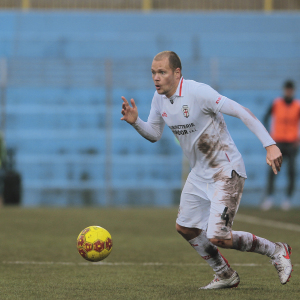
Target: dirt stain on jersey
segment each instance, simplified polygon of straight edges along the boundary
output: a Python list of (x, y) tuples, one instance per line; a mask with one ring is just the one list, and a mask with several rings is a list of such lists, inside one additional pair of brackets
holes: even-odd
[(218, 143), (214, 142), (215, 136), (210, 136), (207, 134), (202, 134), (199, 139), (198, 144), (198, 148), (206, 157), (208, 161), (209, 159), (209, 166), (213, 168), (217, 167), (219, 165), (215, 162), (216, 158), (215, 156), (217, 149), (217, 144)]
[(220, 134), (223, 134), (227, 129), (226, 123), (225, 122), (223, 118), (221, 120), (220, 118), (219, 125)]
[[(216, 161), (217, 155), (219, 151), (224, 150), (224, 151), (228, 149), (228, 145), (222, 145), (220, 142), (219, 138), (214, 135), (210, 136), (210, 135), (205, 133), (200, 136), (200, 137), (197, 145), (199, 150), (200, 151), (205, 155), (207, 160), (209, 160), (209, 166), (213, 168), (215, 168), (219, 165)], [(225, 126), (227, 125), (224, 122)]]
[(200, 137), (198, 144), (198, 149), (209, 158), (212, 156), (213, 144), (208, 134), (202, 134)]

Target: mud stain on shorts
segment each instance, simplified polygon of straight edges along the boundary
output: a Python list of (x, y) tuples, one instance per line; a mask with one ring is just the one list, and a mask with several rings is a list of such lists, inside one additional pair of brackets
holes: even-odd
[[(213, 176), (215, 182), (220, 181), (222, 182), (222, 186), (223, 196), (220, 201), (224, 206), (228, 208), (226, 212), (228, 216), (228, 221), (223, 220), (221, 217), (222, 214), (220, 214), (220, 222), (217, 223), (217, 231), (215, 231), (216, 237), (220, 236), (220, 232), (230, 232), (232, 225), (234, 217), (239, 206), (242, 195), (245, 179), (237, 174), (234, 170), (232, 173), (232, 178), (229, 178), (220, 171)], [(227, 227), (226, 225), (227, 222)]]
[[(216, 161), (217, 156), (219, 151), (223, 150), (224, 151), (228, 150), (228, 145), (222, 145), (220, 142), (219, 138), (214, 135), (211, 136), (207, 134), (202, 134), (200, 137), (197, 145), (200, 152), (201, 151), (206, 157), (206, 158), (209, 162), (209, 166), (213, 168), (215, 168), (219, 165)], [(224, 122), (225, 126), (227, 125)]]
[(224, 178), (223, 170), (221, 170), (219, 171), (213, 175), (213, 178), (214, 182), (221, 181), (223, 181), (225, 177)]

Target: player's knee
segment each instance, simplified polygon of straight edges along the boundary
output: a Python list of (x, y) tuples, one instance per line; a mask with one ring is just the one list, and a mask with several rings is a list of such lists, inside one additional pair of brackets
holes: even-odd
[(219, 240), (214, 238), (210, 238), (209, 240), (212, 244), (217, 245)]
[(227, 243), (225, 239), (220, 239), (212, 238), (208, 240), (210, 241), (210, 242), (216, 246), (221, 247), (227, 248)]
[(180, 225), (176, 223), (176, 229), (178, 233), (184, 236), (187, 235), (189, 235), (192, 229), (190, 228), (185, 227), (181, 226)]
[(184, 229), (186, 228), (179, 225), (176, 223), (176, 229), (179, 234), (184, 234), (185, 229), (184, 231)]
[(184, 237), (188, 241), (196, 237), (201, 234), (201, 230), (197, 228), (191, 228), (180, 226), (180, 225), (176, 223), (176, 229), (178, 233)]

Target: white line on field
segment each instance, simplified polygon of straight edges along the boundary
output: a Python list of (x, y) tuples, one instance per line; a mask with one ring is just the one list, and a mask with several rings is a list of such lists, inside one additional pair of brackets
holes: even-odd
[[(96, 263), (88, 262), (77, 263), (71, 262), (48, 262), (28, 261), (4, 261), (1, 263), (5, 264), (28, 265), (60, 265), (83, 266), (92, 266), (90, 265), (97, 266), (151, 266), (177, 266), (181, 267), (192, 266), (198, 267), (196, 266), (208, 266), (208, 264), (204, 263), (192, 264), (194, 263), (171, 263), (149, 262), (140, 263), (126, 262), (94, 262)], [(269, 264), (265, 264), (245, 263), (234, 263), (230, 265), (236, 266), (247, 267), (253, 267), (271, 265)], [(300, 266), (300, 264), (294, 264), (294, 266)]]
[(270, 220), (267, 220), (256, 217), (246, 215), (242, 214), (237, 214), (234, 219), (240, 222), (249, 223), (255, 225), (260, 225), (275, 228), (300, 232), (300, 225), (296, 225), (296, 224), (282, 222)]

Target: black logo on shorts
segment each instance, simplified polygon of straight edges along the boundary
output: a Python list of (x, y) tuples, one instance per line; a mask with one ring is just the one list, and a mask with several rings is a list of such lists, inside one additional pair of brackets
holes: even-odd
[(229, 215), (227, 213), (228, 207), (225, 207), (223, 212), (221, 216), (221, 219), (225, 221), (226, 221), (225, 227), (226, 225), (227, 227), (229, 220)]

